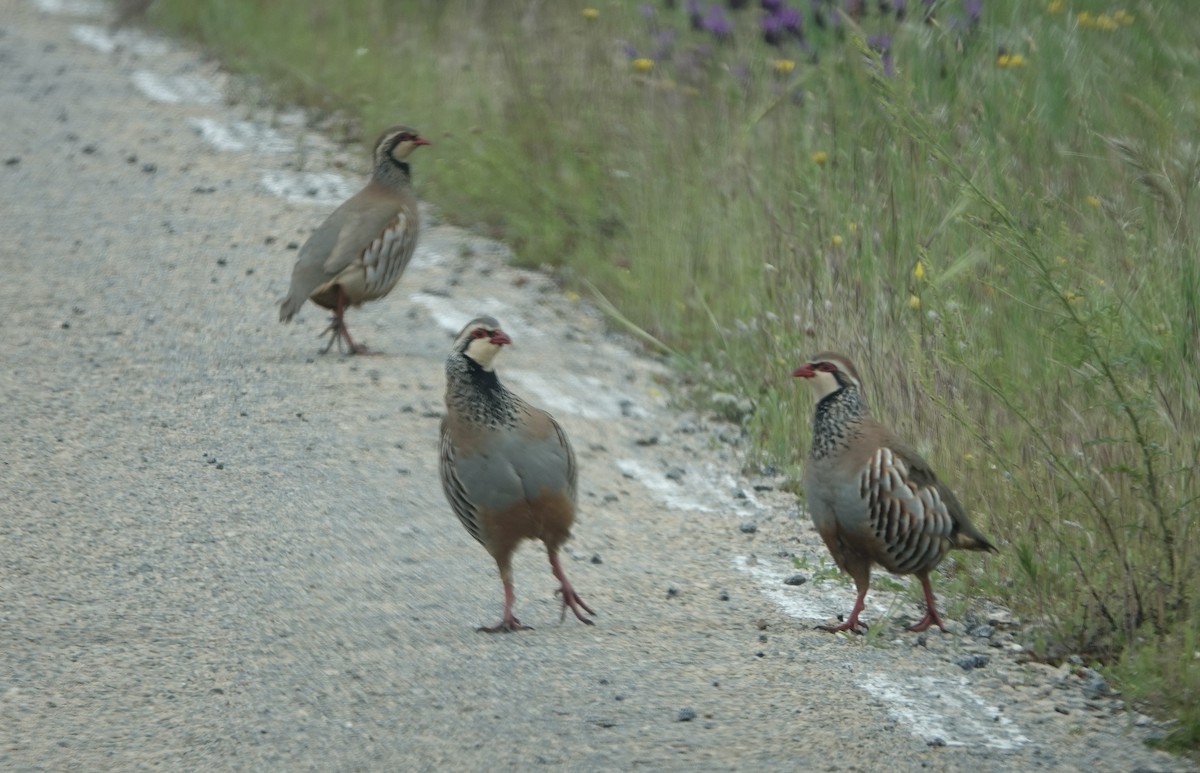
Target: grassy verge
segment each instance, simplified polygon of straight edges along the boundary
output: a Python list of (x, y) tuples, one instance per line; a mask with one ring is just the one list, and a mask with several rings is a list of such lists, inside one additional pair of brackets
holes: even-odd
[(1130, 3), (1124, 10), (1096, 0), (988, 0), (977, 17), (972, 1), (919, 2), (861, 3), (868, 13), (847, 19), (834, 10), (859, 4), (802, 3), (799, 29), (781, 11), (690, 9), (690, 3), (499, 3), (362, 0), (161, 0), (153, 20), (205, 42), (233, 69), (262, 75), (281, 99), (341, 112), (370, 139), (379, 127), (402, 119), (438, 143), (417, 171), (423, 193), (452, 217), (510, 241), (524, 263), (549, 266), (576, 288), (594, 287), (625, 317), (670, 347), (698, 380), (751, 396), (758, 408), (747, 424), (758, 460), (795, 468), (807, 443), (809, 398), (787, 375), (813, 349), (844, 349), (860, 364), (875, 413), (925, 450), (1004, 551), (948, 569), (957, 587), (1000, 597), (1023, 615), (1035, 650), (1050, 659), (1075, 651), (1109, 665), (1126, 689), (1180, 718), (1175, 747), (1196, 749), (1200, 732), (1198, 503), (1200, 482), (1200, 273), (1195, 230), (1200, 167), (1199, 19), (1180, 4)]

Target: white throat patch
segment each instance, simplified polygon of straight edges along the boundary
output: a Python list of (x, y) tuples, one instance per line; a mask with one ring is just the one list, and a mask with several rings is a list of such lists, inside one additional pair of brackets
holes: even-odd
[(467, 356), (476, 362), (482, 368), (486, 371), (491, 371), (493, 368), (493, 361), (502, 347), (491, 342), (487, 337), (472, 339), (465, 352)]
[(837, 391), (841, 388), (833, 373), (822, 371), (816, 371), (815, 375), (809, 379), (811, 387), (813, 391), (815, 399), (819, 401), (825, 397)]

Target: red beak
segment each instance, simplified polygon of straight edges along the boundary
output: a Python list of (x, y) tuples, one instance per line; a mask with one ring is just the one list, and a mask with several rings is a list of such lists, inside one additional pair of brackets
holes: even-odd
[(507, 345), (512, 345), (512, 339), (501, 330), (495, 330), (490, 338), (490, 342), (498, 346)]
[(806, 363), (806, 364), (796, 369), (792, 374), (794, 377), (809, 378), (816, 376), (816, 372), (810, 363)]
[(431, 142), (419, 136), (417, 136), (413, 141), (414, 146), (427, 145), (432, 145)]

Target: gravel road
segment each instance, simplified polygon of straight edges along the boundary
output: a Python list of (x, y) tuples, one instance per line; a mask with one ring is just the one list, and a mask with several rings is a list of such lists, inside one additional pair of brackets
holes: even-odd
[[(946, 598), (952, 633), (907, 634), (899, 626), (919, 615), (915, 593), (872, 593), (871, 637), (832, 636), (811, 629), (851, 606), (853, 587), (828, 575), (825, 551), (779, 478), (741, 476), (736, 426), (670, 407), (671, 373), (608, 331), (598, 315), (537, 274), (508, 268), (504, 247), (433, 221), (396, 293), (349, 316), (354, 333), (384, 357), (317, 356), (325, 315), (310, 305), (291, 326), (275, 321), (299, 242), (365, 177), (364, 151), (336, 146), (307, 129), (303, 114), (254, 108), (215, 62), (172, 41), (104, 30), (110, 11), (87, 0), (0, 0), (0, 194), (4, 203), (0, 336), (0, 770), (207, 770), (1196, 770), (1140, 743), (1164, 728), (1125, 706), (1092, 671), (1020, 663), (1018, 622), (998, 607)], [(478, 311), (496, 315), (516, 341), (497, 367), (517, 391), (556, 414), (574, 440), (581, 468), (581, 517), (565, 560), (572, 582), (599, 615), (595, 627), (559, 622), (554, 585), (540, 544), (523, 547), (515, 563), (519, 616), (537, 630), (491, 637), (474, 630), (499, 618), (502, 591), (491, 559), (464, 532), (443, 500), (436, 469), (443, 359), (453, 332)], [(436, 144), (413, 159), (417, 184), (435, 169)], [(450, 127), (420, 126), (434, 141)]]

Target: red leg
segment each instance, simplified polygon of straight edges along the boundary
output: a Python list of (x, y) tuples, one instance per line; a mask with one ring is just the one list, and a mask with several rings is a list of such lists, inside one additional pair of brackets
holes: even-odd
[(591, 615), (597, 614), (584, 603), (569, 583), (558, 559), (556, 551), (548, 550), (549, 559), (553, 573), (560, 583), (560, 588), (558, 592), (562, 598), (562, 607), (560, 622), (564, 621), (567, 608), (569, 607), (576, 617), (585, 624), (592, 625), (594, 621), (584, 616), (581, 609)]
[(504, 609), (502, 621), (493, 627), (480, 627), (477, 631), (491, 633), (513, 632), (521, 630), (533, 630), (527, 626), (522, 625), (512, 612), (515, 600), (515, 595), (512, 580), (504, 576), (503, 581), (505, 597)]
[(855, 604), (848, 618), (842, 623), (836, 626), (816, 626), (820, 630), (831, 632), (851, 631), (856, 634), (862, 634), (868, 627), (867, 623), (859, 621), (859, 615), (863, 611), (865, 604), (865, 596), (869, 587), (864, 585), (860, 587)]
[(338, 285), (337, 292), (337, 297), (332, 319), (330, 325), (325, 332), (330, 334), (329, 344), (322, 350), (322, 354), (327, 353), (336, 341), (340, 353), (343, 340), (347, 344), (349, 354), (374, 354), (364, 346), (355, 344), (350, 335), (344, 321), (344, 315), (347, 304), (344, 290)]
[(944, 633), (946, 630), (944, 623), (937, 611), (928, 574), (922, 574), (919, 578), (922, 584), (926, 603), (926, 613), (924, 617), (915, 624), (909, 627), (908, 630), (914, 632), (920, 632), (928, 629), (932, 625), (937, 625)]

